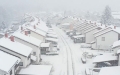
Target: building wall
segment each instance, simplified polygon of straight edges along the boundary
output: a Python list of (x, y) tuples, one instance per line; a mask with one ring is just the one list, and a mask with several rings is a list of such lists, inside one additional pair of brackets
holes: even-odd
[(32, 48), (33, 50), (31, 54), (33, 54), (33, 52), (36, 52), (37, 61), (35, 62), (39, 62), (41, 57), (41, 52), (40, 47), (41, 46), (37, 47), (29, 43), (15, 37), (14, 39), (16, 39), (14, 40), (25, 45)]
[(36, 38), (37, 39), (42, 40), (40, 41), (45, 42), (45, 37), (36, 33), (31, 31), (31, 35), (30, 33), (31, 36)]
[(92, 43), (90, 42), (94, 41), (94, 37), (93, 33), (97, 31), (97, 29), (93, 30), (85, 34), (85, 37), (86, 43)]
[(23, 61), (23, 66), (20, 67), (27, 67), (31, 62), (31, 60), (26, 57), (21, 55), (14, 52), (1, 47), (0, 48), (0, 49), (4, 51), (17, 57), (21, 58), (22, 63)]
[[(114, 32), (115, 31), (111, 31), (98, 37), (96, 37), (97, 47), (100, 46), (100, 49), (104, 49), (108, 48), (116, 41), (118, 41), (118, 33)], [(102, 37), (105, 37), (105, 41), (102, 41)]]

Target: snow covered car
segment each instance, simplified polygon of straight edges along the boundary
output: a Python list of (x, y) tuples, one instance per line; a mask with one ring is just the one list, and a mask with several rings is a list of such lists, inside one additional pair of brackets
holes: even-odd
[(82, 56), (81, 59), (82, 63), (86, 63), (86, 61), (85, 57)]
[(57, 51), (53, 51), (55, 52), (49, 52), (45, 54), (47, 55), (58, 55), (60, 53)]

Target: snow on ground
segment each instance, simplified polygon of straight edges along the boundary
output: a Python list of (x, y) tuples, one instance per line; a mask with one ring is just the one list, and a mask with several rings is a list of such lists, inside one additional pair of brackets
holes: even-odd
[[(49, 75), (61, 75), (59, 74), (63, 75), (64, 72), (63, 71), (64, 68), (63, 68), (66, 64), (65, 65), (66, 59), (66, 55), (64, 51), (65, 51), (63, 44), (61, 40), (59, 40), (60, 49), (59, 54), (60, 55), (44, 55), (40, 56), (42, 57), (42, 62), (40, 63), (45, 64), (51, 64), (53, 66), (52, 69), (51, 74)], [(60, 39), (59, 37), (58, 39)], [(54, 49), (55, 49), (55, 48), (54, 47)]]
[[(68, 43), (70, 47), (72, 50), (72, 54), (74, 62), (73, 62), (75, 66), (75, 70), (76, 74), (74, 75), (78, 75), (82, 73), (82, 75), (85, 75), (85, 68), (93, 68), (94, 64), (92, 63), (93, 59), (87, 59), (87, 63), (85, 64), (82, 63), (81, 60), (82, 53), (86, 51), (86, 52), (90, 52), (95, 54), (100, 53), (109, 53), (107, 52), (95, 50), (91, 50), (90, 48), (81, 48), (81, 45), (84, 45), (79, 43), (75, 44), (65, 33), (65, 31), (64, 33), (61, 29), (54, 27), (56, 31), (57, 30), (63, 35), (65, 39)], [(53, 55), (55, 56), (49, 55), (42, 55), (42, 63), (47, 64), (51, 64), (53, 65), (53, 69), (52, 70), (51, 75), (66, 75), (66, 72), (64, 71), (68, 71), (66, 69), (66, 64), (67, 66), (66, 61), (67, 63), (66, 58), (67, 60), (66, 56), (66, 52), (65, 48), (66, 48), (64, 44), (60, 38), (60, 36), (58, 37), (59, 41), (60, 49), (59, 55)], [(92, 74), (97, 75), (99, 74), (94, 72), (94, 73)]]

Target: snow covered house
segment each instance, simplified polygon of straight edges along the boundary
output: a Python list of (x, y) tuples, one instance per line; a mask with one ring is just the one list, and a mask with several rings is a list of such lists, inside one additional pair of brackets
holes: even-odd
[(0, 50), (12, 55), (13, 55), (21, 59), (21, 62), (19, 64), (20, 67), (27, 67), (29, 64), (30, 66), (31, 60), (32, 55), (31, 57), (32, 50), (33, 49), (29, 47), (20, 43), (15, 41), (13, 36), (11, 36), (10, 39), (6, 38), (1, 38), (0, 41)]
[(47, 43), (51, 43), (53, 45), (51, 46), (56, 46), (57, 48), (58, 43), (58, 39), (54, 38), (46, 38), (45, 41)]
[(120, 40), (116, 41), (115, 41), (112, 46), (112, 49), (116, 54), (119, 49), (120, 51)]
[(37, 39), (42, 40), (40, 41), (45, 42), (45, 38), (47, 33), (41, 30), (37, 29), (36, 28), (35, 24), (33, 27), (31, 26), (25, 28), (29, 31), (29, 35), (36, 38)]
[(104, 25), (100, 24), (102, 25), (98, 25), (91, 28), (89, 28), (85, 30), (84, 29), (85, 39), (85, 43), (90, 44), (93, 40), (94, 42), (94, 37), (93, 33), (100, 30), (106, 26)]
[[(2, 51), (0, 49), (0, 75), (15, 75), (16, 73), (17, 72), (18, 72), (20, 68), (19, 69), (19, 64), (21, 60), (21, 59), (10, 54)], [(9, 59), (10, 59), (10, 60), (9, 61)]]
[[(93, 43), (92, 44), (92, 49), (110, 49), (113, 43), (116, 41), (120, 40), (120, 28), (119, 28), (115, 26), (113, 27), (107, 27), (98, 31), (94, 33), (94, 38), (95, 38)], [(113, 36), (114, 36), (114, 37), (113, 38)]]
[(26, 32), (28, 31), (26, 31), (23, 33), (22, 33), (18, 31), (19, 32), (16, 32), (12, 34), (14, 37), (15, 41), (16, 41), (25, 45), (33, 49), (32, 54), (34, 56), (32, 60), (32, 61), (36, 63), (40, 62), (41, 56), (41, 46), (40, 46), (42, 42), (40, 41), (42, 40), (39, 40), (31, 36)]

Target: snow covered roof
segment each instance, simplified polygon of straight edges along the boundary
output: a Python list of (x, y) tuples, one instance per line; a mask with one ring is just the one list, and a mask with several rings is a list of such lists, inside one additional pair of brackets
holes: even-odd
[(120, 28), (118, 27), (114, 28), (116, 29), (113, 28), (108, 30), (102, 31), (102, 32), (95, 35), (95, 37), (96, 37), (108, 32), (113, 31), (118, 32), (116, 33), (120, 34)]
[(108, 29), (112, 29), (113, 27), (113, 25), (110, 26), (106, 27), (104, 27), (104, 28), (93, 33), (94, 34), (96, 34), (100, 32)]
[(14, 36), (27, 42), (39, 47), (41, 43), (41, 40), (39, 40), (31, 36), (27, 36), (19, 32), (16, 32), (12, 34)]
[(41, 43), (41, 47), (49, 47), (50, 45), (50, 43)]
[(120, 66), (117, 66), (113, 67), (105, 67), (101, 68), (100, 73), (99, 71), (99, 75), (120, 75)]
[(6, 53), (0, 50), (0, 70), (1, 70), (7, 73), (11, 70), (12, 67), (14, 67), (14, 65), (20, 62), (20, 59), (16, 57)]
[(22, 75), (20, 74), (24, 75), (22, 74), (27, 75), (50, 75), (50, 73), (52, 66), (50, 65), (31, 65), (26, 68), (21, 69), (21, 71), (17, 74)]
[(86, 37), (83, 35), (78, 35), (76, 36), (72, 36), (75, 38)]
[(54, 34), (47, 34), (48, 37), (52, 37), (57, 38), (58, 36)]
[(112, 46), (112, 48), (119, 46), (120, 46), (120, 40), (115, 42), (114, 42)]
[(52, 38), (46, 38), (46, 40), (53, 41), (54, 42), (58, 42), (58, 39)]
[(32, 31), (43, 36), (46, 36), (46, 32), (42, 31), (43, 30), (34, 29), (34, 28), (30, 26), (31, 27), (27, 27), (27, 29)]
[(108, 61), (117, 60), (117, 56), (114, 56), (110, 54), (106, 54), (102, 55), (99, 55), (94, 58), (93, 63), (104, 62)]
[(41, 30), (47, 33), (48, 31), (48, 27), (45, 25), (38, 24), (37, 26), (36, 24), (36, 28)]
[(5, 48), (10, 49), (12, 51), (27, 57), (31, 54), (32, 50), (33, 49), (29, 47), (20, 43), (15, 41), (16, 42), (12, 42), (10, 39), (6, 38), (1, 38), (0, 41), (0, 46), (4, 47)]
[(117, 50), (117, 54), (120, 54), (120, 50)]

